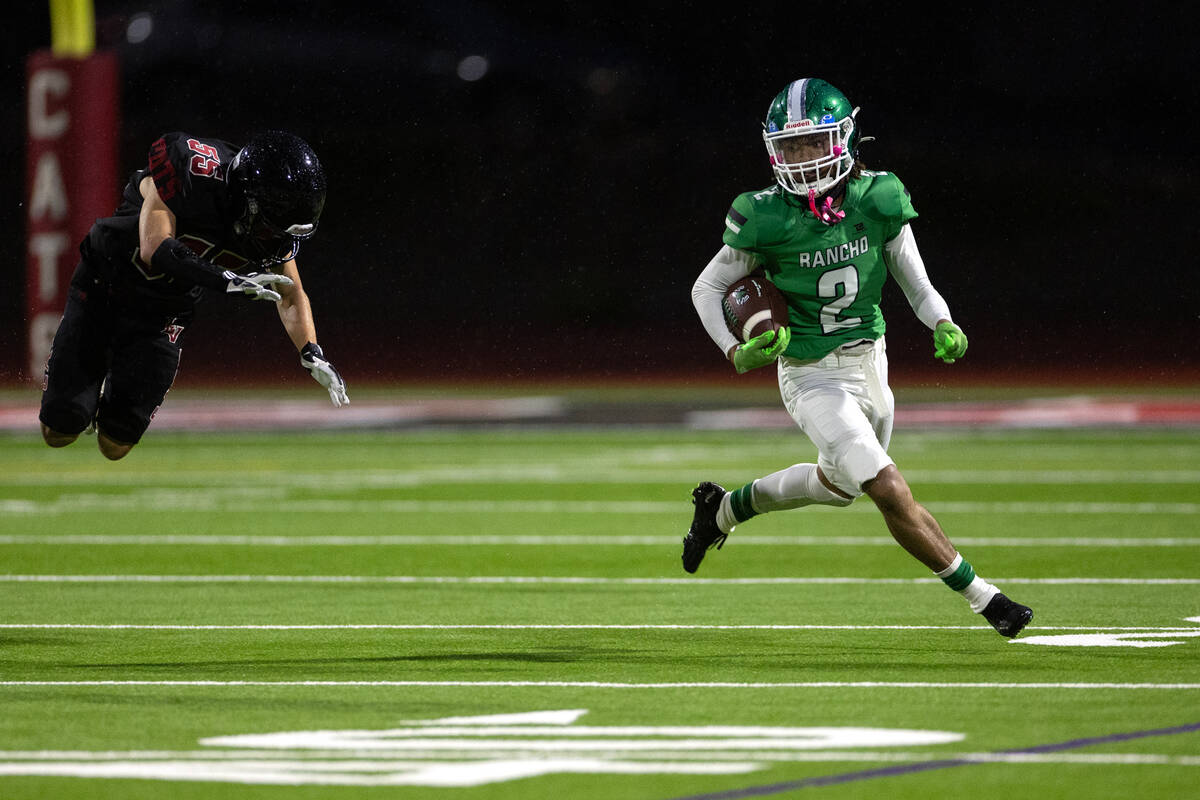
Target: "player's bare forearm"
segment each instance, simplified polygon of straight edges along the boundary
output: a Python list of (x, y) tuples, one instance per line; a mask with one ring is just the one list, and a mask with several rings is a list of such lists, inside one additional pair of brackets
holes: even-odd
[(307, 343), (316, 341), (315, 327), (310, 316), (306, 319), (298, 314), (285, 312), (281, 306), (280, 315), (286, 332), (290, 340), (299, 352)]
[(305, 344), (317, 341), (316, 337), (315, 326), (307, 296), (301, 291), (298, 296), (286, 297), (277, 304), (281, 321), (289, 338), (298, 351), (303, 348)]
[(289, 261), (282, 266), (281, 273), (292, 279), (293, 284), (281, 290), (281, 298), (277, 305), (278, 312), (285, 331), (298, 351), (310, 342), (317, 342), (314, 322), (309, 299), (301, 283), (295, 261)]

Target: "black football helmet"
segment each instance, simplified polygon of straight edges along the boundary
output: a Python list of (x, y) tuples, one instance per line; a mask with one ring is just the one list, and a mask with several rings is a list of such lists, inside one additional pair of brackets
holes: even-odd
[(307, 143), (299, 137), (285, 131), (267, 131), (256, 135), (236, 154), (226, 175), (238, 216), (234, 224), (235, 233), (245, 241), (250, 251), (247, 255), (258, 258), (265, 267), (285, 262), (295, 257), (302, 241), (314, 235), (326, 198), (326, 178), (319, 160)]

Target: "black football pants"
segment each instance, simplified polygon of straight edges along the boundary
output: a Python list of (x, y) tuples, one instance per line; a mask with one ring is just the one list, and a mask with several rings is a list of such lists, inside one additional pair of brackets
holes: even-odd
[(114, 441), (132, 445), (139, 441), (172, 384), (177, 373), (181, 350), (182, 327), (164, 323), (162, 316), (139, 316), (119, 307), (99, 285), (89, 292), (74, 284), (70, 288), (67, 305), (54, 338), (43, 381), (43, 393), (39, 419), (52, 430), (65, 434), (79, 434), (95, 419), (99, 430)]

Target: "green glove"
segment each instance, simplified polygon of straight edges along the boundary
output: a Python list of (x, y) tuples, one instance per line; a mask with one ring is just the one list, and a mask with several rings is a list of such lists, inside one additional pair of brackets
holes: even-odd
[(773, 331), (768, 331), (739, 346), (733, 353), (732, 362), (739, 374), (771, 364), (785, 351), (790, 341), (791, 335), (790, 328), (785, 327), (778, 330), (778, 335)]
[(944, 363), (951, 364), (964, 355), (967, 350), (968, 344), (967, 338), (961, 328), (949, 321), (942, 321), (937, 324), (933, 334), (935, 345), (935, 358), (941, 358)]

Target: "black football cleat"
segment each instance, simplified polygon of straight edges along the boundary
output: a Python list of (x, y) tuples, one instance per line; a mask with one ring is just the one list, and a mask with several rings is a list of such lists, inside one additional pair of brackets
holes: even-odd
[(1033, 613), (1029, 607), (1022, 605), (1011, 600), (1002, 593), (997, 593), (982, 612), (986, 620), (1002, 635), (1009, 638), (1016, 637), (1032, 619)]
[(719, 550), (728, 536), (718, 528), (716, 519), (721, 500), (726, 492), (720, 485), (710, 482), (703, 482), (694, 489), (692, 494), (695, 507), (693, 522), (683, 541), (682, 563), (686, 572), (695, 573), (709, 548), (715, 545)]

